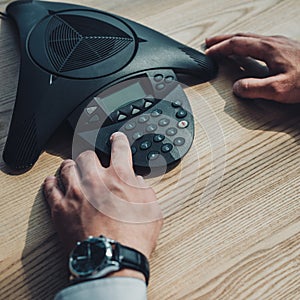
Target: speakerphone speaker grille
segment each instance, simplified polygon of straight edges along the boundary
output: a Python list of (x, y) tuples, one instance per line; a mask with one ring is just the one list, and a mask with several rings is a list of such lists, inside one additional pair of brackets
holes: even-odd
[(204, 80), (208, 80), (215, 75), (216, 69), (216, 68), (211, 60), (207, 60), (204, 55), (193, 49), (188, 47), (181, 47), (180, 49), (187, 55), (192, 59), (201, 67), (203, 71), (202, 71), (206, 78), (208, 78)]
[(37, 130), (35, 117), (33, 114), (29, 119), (25, 120), (22, 127), (23, 131), (23, 134), (17, 143), (16, 150), (17, 151), (15, 161), (15, 168), (18, 169), (22, 169), (27, 168), (31, 166), (33, 161), (35, 161), (39, 154), (40, 154), (38, 150), (37, 149)]
[(73, 15), (66, 15), (60, 14), (52, 17), (47, 25), (46, 34), (46, 49), (49, 60), (57, 72), (66, 72), (90, 66), (101, 62), (113, 56), (126, 48), (129, 44), (133, 42), (133, 39), (123, 31), (105, 22), (91, 18)]

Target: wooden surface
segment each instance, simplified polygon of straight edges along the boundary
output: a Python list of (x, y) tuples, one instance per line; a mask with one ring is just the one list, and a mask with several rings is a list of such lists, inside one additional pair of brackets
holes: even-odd
[[(190, 89), (192, 93), (191, 102), (196, 119), (196, 136), (192, 149), (177, 168), (162, 178), (150, 180), (162, 205), (166, 217), (157, 248), (151, 261), (152, 274), (149, 289), (149, 299), (283, 299), (300, 300), (300, 106), (290, 107), (260, 100), (242, 101), (232, 95), (231, 88), (233, 80), (243, 74), (236, 63), (226, 60), (221, 65), (217, 78), (208, 83), (194, 86)], [(61, 247), (51, 222), (48, 209), (41, 193), (41, 183), (47, 175), (54, 174), (62, 159), (50, 151), (43, 153), (34, 168), (22, 175), (16, 176), (9, 175), (1, 157), (0, 166), (0, 206), (1, 249), (0, 256), (0, 299), (51, 299), (56, 292), (67, 284), (66, 262), (62, 255)], [(262, 34), (282, 34), (300, 40), (300, 2), (272, 0), (250, 1), (226, 0), (186, 0), (145, 1), (137, 0), (113, 0), (109, 1), (83, 0), (77, 2), (125, 16), (158, 30), (186, 44), (199, 49), (205, 37), (220, 33), (251, 31)], [(17, 38), (12, 26), (8, 21), (0, 20), (0, 151), (2, 155), (16, 94), (19, 59)], [(0, 10), (4, 10), (7, 1), (0, 0)]]

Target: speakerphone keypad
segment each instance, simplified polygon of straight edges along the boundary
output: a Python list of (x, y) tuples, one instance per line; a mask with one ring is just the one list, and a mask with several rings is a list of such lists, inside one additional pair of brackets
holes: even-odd
[[(175, 77), (168, 74), (166, 76), (160, 73), (152, 76), (152, 85), (155, 92), (135, 101), (112, 112), (107, 118), (103, 124), (103, 133), (99, 132), (99, 150), (104, 141), (109, 140), (101, 151), (105, 153), (110, 153), (110, 147), (109, 136), (116, 131), (121, 131), (125, 133), (129, 141), (133, 158), (134, 165), (138, 164), (144, 166), (159, 166), (163, 163), (167, 162), (167, 164), (177, 161), (188, 152), (193, 140), (194, 130), (193, 117), (190, 110), (190, 106), (182, 88), (178, 87), (178, 92), (171, 92), (176, 89)], [(85, 112), (89, 115), (89, 123), (93, 122), (92, 118), (98, 111), (92, 107), (88, 107)], [(162, 98), (158, 98), (163, 88), (167, 91)]]
[(182, 108), (182, 102), (177, 100), (173, 102), (165, 101), (164, 105), (168, 113), (173, 110), (173, 115), (166, 114), (162, 108), (156, 108), (150, 109), (147, 113), (135, 117), (123, 125), (120, 129), (122, 131), (128, 136), (130, 143), (133, 143), (132, 150), (132, 155), (135, 156), (138, 151), (143, 153), (148, 161), (154, 161), (161, 155), (171, 153), (174, 148), (182, 147), (186, 145), (185, 130), (190, 124), (189, 120), (182, 118), (183, 114), (186, 118), (189, 114), (186, 110)]

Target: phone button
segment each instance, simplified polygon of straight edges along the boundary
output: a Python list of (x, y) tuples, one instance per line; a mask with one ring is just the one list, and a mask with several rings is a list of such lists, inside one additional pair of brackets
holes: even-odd
[(166, 130), (166, 134), (169, 136), (173, 136), (177, 134), (177, 129), (173, 127), (170, 128)]
[(151, 124), (147, 126), (146, 129), (147, 132), (153, 132), (157, 130), (157, 125), (153, 124)]
[(151, 118), (147, 115), (143, 115), (139, 117), (138, 122), (141, 123), (145, 123)]
[(156, 142), (160, 142), (164, 140), (165, 138), (165, 136), (161, 134), (157, 134), (153, 137), (153, 141)]
[(140, 144), (140, 149), (142, 150), (146, 150), (150, 148), (152, 144), (150, 141), (147, 140), (143, 142)]
[(181, 109), (176, 113), (176, 117), (178, 118), (182, 118), (186, 117), (187, 113), (188, 112), (182, 109)]
[(164, 153), (168, 153), (169, 152), (173, 149), (173, 145), (169, 143), (166, 144), (165, 144), (161, 147), (161, 151)]
[(154, 80), (157, 82), (161, 82), (159, 81), (163, 80), (163, 75), (161, 74), (157, 74), (154, 76)]
[(140, 139), (143, 135), (143, 134), (139, 132), (135, 132), (132, 137), (133, 137), (134, 140), (136, 140)]
[(123, 120), (127, 118), (127, 116), (123, 114), (120, 114), (118, 117), (118, 121), (119, 121)]
[(153, 152), (149, 152), (147, 156), (148, 160), (154, 160), (158, 158), (160, 154), (158, 151), (151, 151)]
[(165, 118), (161, 119), (160, 119), (158, 123), (160, 126), (164, 127), (168, 125), (169, 125), (170, 121), (169, 119)]
[(133, 121), (131, 122), (129, 122), (123, 127), (127, 130), (131, 130), (135, 128), (136, 127), (136, 123)]
[(180, 128), (184, 128), (188, 127), (189, 123), (189, 122), (185, 120), (181, 120), (183, 121), (178, 122), (177, 126)]
[(157, 117), (161, 115), (162, 114), (162, 110), (158, 109), (156, 109), (152, 111), (151, 114), (152, 117)]
[(180, 146), (184, 145), (185, 141), (186, 140), (182, 137), (180, 137), (176, 138), (173, 142), (174, 145), (176, 146)]

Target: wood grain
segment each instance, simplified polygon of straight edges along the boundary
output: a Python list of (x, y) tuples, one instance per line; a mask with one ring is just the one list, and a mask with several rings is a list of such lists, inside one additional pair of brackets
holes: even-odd
[[(165, 176), (148, 180), (156, 191), (165, 215), (165, 222), (157, 248), (151, 260), (151, 281), (148, 291), (149, 299), (186, 299), (217, 300), (222, 299), (297, 300), (300, 296), (300, 106), (291, 107), (260, 100), (242, 101), (232, 95), (231, 87), (234, 79), (246, 75), (240, 69), (238, 64), (230, 60), (225, 60), (221, 62), (218, 77), (210, 82), (187, 89), (196, 119), (196, 134), (193, 147), (179, 166)], [(0, 235), (1, 239), (0, 260), (0, 299), (51, 299), (53, 295), (67, 284), (66, 262), (49, 216), (48, 208), (41, 194), (41, 184), (44, 177), (55, 173), (62, 159), (52, 151), (44, 152), (35, 166), (24, 175), (11, 176), (0, 158)], [(300, 6), (298, 0), (210, 1), (197, 0), (133, 1), (114, 0), (110, 1), (83, 0), (77, 2), (125, 16), (151, 27), (195, 48), (199, 49), (205, 37), (220, 33), (249, 31), (267, 35), (281, 34), (300, 40)], [(16, 94), (19, 60), (17, 35), (11, 23), (0, 19), (0, 153), (3, 151)], [(4, 11), (7, 1), (0, 1), (0, 10)], [(254, 70), (246, 70), (251, 74)]]

